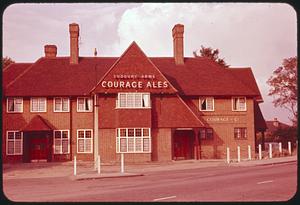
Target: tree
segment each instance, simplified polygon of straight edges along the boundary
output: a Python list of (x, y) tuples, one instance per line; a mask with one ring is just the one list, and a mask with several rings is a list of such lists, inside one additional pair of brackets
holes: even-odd
[(273, 103), (275, 107), (282, 107), (288, 110), (292, 113), (292, 118), (288, 118), (293, 122), (293, 126), (297, 124), (297, 115), (298, 117), (297, 107), (297, 56), (293, 57), (292, 57), (284, 59), (282, 65), (273, 71), (273, 75), (269, 78), (267, 82), (271, 87), (269, 91), (268, 95), (274, 97)]
[(193, 52), (194, 57), (206, 57), (211, 59), (220, 65), (225, 67), (229, 67), (229, 65), (227, 65), (224, 59), (225, 58), (220, 58), (219, 55), (219, 50), (217, 49), (213, 49), (210, 47), (205, 47), (201, 45), (201, 49), (194, 51)]
[(4, 69), (9, 65), (12, 63), (15, 63), (15, 61), (14, 61), (9, 57), (5, 56), (7, 57), (2, 58), (2, 68)]

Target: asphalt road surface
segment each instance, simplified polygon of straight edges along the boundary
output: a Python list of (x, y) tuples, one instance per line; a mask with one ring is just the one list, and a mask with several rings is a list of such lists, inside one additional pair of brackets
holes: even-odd
[(67, 201), (77, 202), (82, 201), (128, 201), (160, 202), (171, 201), (187, 202), (192, 201), (286, 201), (293, 197), (297, 189), (297, 162), (290, 163), (247, 167), (218, 167), (202, 168), (186, 170), (162, 171), (149, 173), (144, 176), (130, 177), (97, 179), (77, 181), (73, 181), (68, 178), (52, 178), (30, 179), (3, 179), (3, 185), (4, 193), (12, 201), (28, 201), (32, 202), (39, 201), (47, 202), (60, 201), (64, 202)]

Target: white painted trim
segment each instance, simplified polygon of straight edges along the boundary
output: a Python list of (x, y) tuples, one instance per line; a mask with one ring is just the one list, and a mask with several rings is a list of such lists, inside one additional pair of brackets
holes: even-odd
[[(199, 97), (199, 110), (205, 112), (211, 112), (215, 111), (214, 108), (215, 107), (214, 104), (214, 97), (208, 96), (201, 96), (203, 97)], [(212, 104), (213, 109), (211, 110), (202, 110), (201, 105), (201, 99), (205, 99), (206, 103), (207, 106), (207, 98), (212, 98), (212, 100), (213, 106)]]
[[(248, 138), (248, 131), (247, 127), (234, 127), (234, 139), (237, 140), (247, 140)], [(242, 134), (240, 138), (236, 138), (235, 135), (235, 129), (239, 129), (240, 135), (241, 133), (241, 129), (245, 129), (245, 137), (242, 137)]]
[[(5, 143), (6, 147), (6, 155), (8, 156), (23, 155), (23, 132), (22, 132), (18, 130), (7, 130), (6, 133), (6, 145)], [(8, 132), (13, 132), (14, 134), (14, 141), (13, 139), (14, 143), (14, 152), (13, 154), (9, 154), (8, 151), (8, 140), (9, 142), (8, 137)], [(20, 132), (21, 134), (21, 153), (17, 153), (16, 155), (15, 150), (15, 134), (16, 132)], [(11, 139), (10, 141), (12, 141)]]
[[(70, 130), (66, 129), (61, 129), (63, 130), (53, 130), (53, 153), (56, 154), (69, 154), (70, 152)], [(55, 152), (55, 131), (60, 131), (61, 133), (61, 140), (63, 139), (62, 137), (62, 133), (63, 131), (67, 131), (68, 135), (68, 152), (66, 153), (62, 153), (62, 146), (61, 148), (61, 152), (59, 153)], [(61, 142), (62, 144), (62, 141)]]
[[(151, 143), (152, 143), (151, 132), (151, 128), (147, 127), (129, 127), (125, 128), (123, 127), (121, 128), (116, 128), (116, 153), (150, 153), (152, 152), (152, 148)], [(128, 140), (129, 138), (134, 139), (134, 144), (133, 151), (128, 151)], [(135, 146), (136, 139), (141, 139), (141, 147), (142, 151), (136, 151), (136, 147)], [(144, 145), (144, 139), (149, 139), (149, 151), (143, 151)], [(121, 151), (121, 139), (126, 139), (126, 151)], [(132, 137), (128, 137), (128, 129), (134, 129), (134, 136)], [(126, 136), (120, 137), (120, 129), (125, 129), (126, 131)], [(141, 129), (141, 135), (140, 137), (136, 137), (135, 130), (137, 129)], [(149, 132), (149, 136), (143, 136), (143, 129), (148, 129)], [(118, 143), (119, 141), (119, 145), (118, 147)]]
[[(93, 103), (94, 105), (93, 100), (91, 97), (77, 97), (77, 112), (79, 112), (88, 113), (93, 112)], [(89, 99), (91, 100), (87, 102), (90, 102), (90, 108), (92, 109), (88, 110), (79, 110), (79, 98)]]
[[(115, 109), (151, 109), (151, 93), (149, 92), (120, 92), (117, 94), (116, 107)], [(149, 106), (147, 107), (133, 107), (135, 106), (131, 107), (127, 107), (127, 104), (126, 107), (120, 107), (120, 96), (121, 94), (125, 94), (126, 96), (126, 105), (127, 103), (127, 95), (130, 94), (140, 94), (141, 96), (141, 105), (143, 104), (143, 100), (142, 96), (144, 95), (148, 95), (149, 97)], [(135, 98), (134, 101), (135, 103)]]
[(193, 128), (176, 128), (176, 130), (193, 130)]
[[(232, 104), (232, 111), (235, 112), (243, 112), (247, 111), (247, 98), (245, 97), (233, 97), (231, 98)], [(245, 100), (245, 109), (243, 110), (234, 110), (234, 98), (244, 98)]]
[[(30, 112), (34, 113), (47, 112), (47, 98), (45, 97), (31, 97), (30, 100)], [(34, 99), (38, 99), (38, 101), (41, 99), (43, 99), (41, 98), (45, 99), (45, 110), (43, 111), (33, 111), (32, 108), (32, 100)], [(39, 102), (37, 103), (39, 104)], [(39, 109), (39, 105), (38, 106)]]
[[(77, 141), (76, 139), (77, 153), (83, 154), (92, 153), (93, 153), (93, 138), (94, 140), (93, 133), (93, 129), (77, 129)], [(91, 131), (91, 152), (85, 152), (87, 151), (81, 152), (79, 152), (78, 149), (79, 148), (78, 143), (78, 141), (79, 137), (78, 139), (79, 134), (78, 136), (79, 131), (84, 131), (84, 138), (79, 138), (82, 139), (87, 139), (86, 136), (86, 131)], [(85, 140), (84, 142), (84, 151), (85, 149)]]
[[(63, 112), (64, 113), (70, 112), (70, 98), (68, 97), (54, 97), (53, 100), (53, 112), (59, 113)], [(62, 100), (61, 109), (62, 110), (55, 110), (55, 106), (56, 98), (60, 98)], [(68, 110), (67, 111), (63, 111), (62, 109), (63, 105), (63, 98), (67, 98), (68, 100)]]
[[(6, 109), (7, 113), (23, 113), (23, 98), (21, 97), (8, 97), (6, 101)], [(22, 102), (21, 111), (10, 111), (8, 110), (9, 106), (7, 105), (9, 105), (8, 101), (9, 99), (13, 99), (14, 102), (12, 103), (15, 103), (15, 100), (18, 98), (22, 100)]]

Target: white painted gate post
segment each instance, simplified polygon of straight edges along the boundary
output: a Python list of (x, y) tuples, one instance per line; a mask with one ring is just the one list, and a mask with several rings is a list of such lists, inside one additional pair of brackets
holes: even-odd
[(269, 157), (271, 160), (272, 156), (272, 145), (273, 144), (269, 143)]
[(100, 155), (98, 155), (97, 163), (98, 173), (99, 175), (101, 173), (100, 164), (101, 160), (100, 162)]
[(76, 156), (74, 156), (74, 157), (74, 176), (78, 175), (77, 174), (76, 165), (77, 167)]
[(237, 146), (237, 153), (238, 157), (237, 161), (240, 162), (240, 146)]
[(261, 144), (259, 144), (259, 160), (263, 159), (262, 158), (262, 151)]
[(282, 144), (283, 143), (279, 142), (279, 148), (280, 156), (282, 153)]
[(289, 140), (288, 145), (289, 156), (290, 155), (292, 154), (291, 147), (291, 142)]
[(121, 173), (124, 173), (124, 153), (121, 153)]
[(252, 146), (248, 145), (248, 159), (251, 160), (251, 147)]
[(226, 150), (227, 150), (227, 163), (230, 163), (230, 150), (228, 146)]

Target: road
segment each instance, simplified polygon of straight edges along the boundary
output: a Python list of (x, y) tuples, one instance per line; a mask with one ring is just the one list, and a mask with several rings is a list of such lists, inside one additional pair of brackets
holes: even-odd
[(286, 201), (293, 197), (297, 189), (297, 162), (290, 162), (292, 163), (245, 167), (227, 167), (227, 166), (168, 171), (151, 172), (142, 176), (135, 177), (109, 178), (77, 181), (73, 181), (66, 177), (54, 178), (30, 179), (3, 179), (3, 185), (4, 193), (10, 200), (17, 201), (37, 201), (41, 202), (64, 201), (70, 201), (74, 202), (85, 201), (142, 201), (146, 202), (175, 201), (277, 201)]

